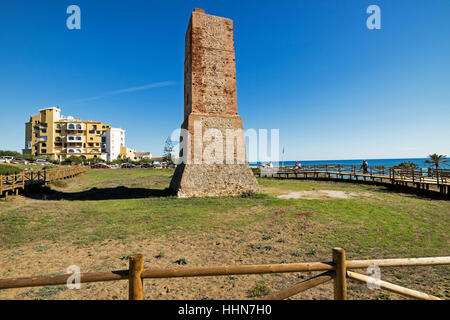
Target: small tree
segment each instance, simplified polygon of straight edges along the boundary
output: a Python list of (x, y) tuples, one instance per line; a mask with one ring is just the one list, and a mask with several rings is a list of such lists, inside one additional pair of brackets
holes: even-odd
[(171, 139), (168, 137), (165, 143), (165, 145), (163, 153), (163, 157), (164, 161), (166, 161), (170, 163), (172, 163), (172, 154), (174, 147)]
[(424, 162), (428, 164), (434, 165), (436, 169), (439, 169), (440, 165), (447, 165), (448, 161), (447, 156), (445, 155), (439, 155), (435, 153), (428, 156), (429, 159)]

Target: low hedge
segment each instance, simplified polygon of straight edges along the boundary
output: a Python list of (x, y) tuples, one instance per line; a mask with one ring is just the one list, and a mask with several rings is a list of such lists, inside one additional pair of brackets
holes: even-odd
[(19, 168), (11, 165), (0, 164), (0, 175), (4, 175), (18, 173), (22, 172), (22, 169)]

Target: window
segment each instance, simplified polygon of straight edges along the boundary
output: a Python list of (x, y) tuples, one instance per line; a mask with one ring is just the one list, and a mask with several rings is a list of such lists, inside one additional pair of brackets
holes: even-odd
[(76, 137), (77, 141), (81, 141), (82, 139), (82, 137)]
[(58, 125), (57, 123), (56, 128), (61, 129), (61, 125), (59, 123)]
[(61, 133), (61, 130), (57, 130), (54, 132), (58, 133)]
[(93, 125), (93, 130), (97, 130), (97, 125)]
[(90, 130), (89, 133), (91, 134), (95, 134), (95, 130)]
[(75, 129), (75, 126), (73, 124), (69, 124), (68, 127), (68, 129)]
[(42, 153), (46, 153), (47, 152), (46, 149), (42, 149)]
[(46, 147), (46, 143), (42, 143), (42, 147)]
[(93, 140), (92, 136), (91, 138), (90, 136), (90, 140)]
[(99, 146), (99, 143), (94, 144), (97, 146)]
[(97, 130), (97, 134), (100, 134), (102, 132), (98, 131)]
[(81, 124), (77, 124), (76, 128), (79, 130), (83, 129), (82, 128), (82, 125)]
[(46, 129), (41, 129), (41, 131), (42, 133), (46, 133)]

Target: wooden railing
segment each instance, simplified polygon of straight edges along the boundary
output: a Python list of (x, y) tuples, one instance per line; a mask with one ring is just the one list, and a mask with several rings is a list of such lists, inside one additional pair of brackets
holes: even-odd
[(19, 173), (4, 175), (0, 175), (0, 197), (4, 194), (7, 198), (9, 191), (18, 194), (19, 190), (25, 190), (28, 186), (43, 184), (56, 180), (66, 179), (74, 177), (87, 171), (90, 167), (76, 166), (72, 166), (68, 167), (62, 167), (49, 169), (37, 170), (25, 170)]
[[(196, 277), (259, 274), (322, 271), (323, 273), (264, 297), (261, 299), (278, 300), (285, 299), (326, 282), (333, 280), (334, 286), (334, 299), (341, 300), (347, 300), (347, 279), (350, 279), (375, 285), (382, 289), (390, 291), (406, 297), (420, 299), (439, 300), (440, 298), (415, 290), (396, 285), (382, 280), (373, 278), (350, 270), (367, 268), (371, 266), (386, 267), (429, 266), (450, 265), (450, 257), (413, 258), (365, 260), (346, 260), (345, 250), (336, 247), (332, 251), (332, 262), (310, 262), (287, 264), (217, 266), (207, 267), (182, 267), (165, 269), (161, 268), (152, 268), (144, 269), (144, 257), (140, 254), (132, 255), (129, 260), (129, 269), (108, 272), (80, 273), (80, 283), (126, 280), (129, 282), (129, 300), (143, 300), (143, 279), (156, 278)], [(0, 279), (0, 290), (16, 288), (57, 285), (65, 285), (72, 274), (44, 276), (8, 279)]]
[(365, 169), (359, 166), (349, 165), (326, 164), (324, 165), (287, 166), (268, 168), (254, 168), (255, 175), (263, 177), (286, 178), (298, 178), (298, 177), (319, 179), (324, 178), (331, 179), (363, 181), (369, 181), (393, 184), (407, 186), (411, 184), (417, 187), (418, 190), (430, 190), (430, 186), (436, 187), (442, 195), (450, 196), (450, 170), (446, 169), (430, 169), (425, 170), (417, 169), (400, 169), (381, 166), (372, 166)]

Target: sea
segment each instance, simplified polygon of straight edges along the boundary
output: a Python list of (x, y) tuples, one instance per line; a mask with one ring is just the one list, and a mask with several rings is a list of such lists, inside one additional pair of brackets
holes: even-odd
[[(424, 162), (428, 158), (400, 158), (398, 159), (362, 159), (340, 160), (303, 160), (285, 161), (273, 162), (273, 166), (294, 166), (298, 162), (302, 165), (323, 165), (327, 164), (346, 165), (361, 165), (363, 160), (366, 160), (370, 166), (374, 166), (381, 165), (387, 167), (392, 167), (403, 162), (412, 162), (416, 164), (420, 168), (427, 168), (431, 165)], [(250, 166), (255, 167), (261, 164), (265, 164), (268, 162), (254, 162), (249, 164)]]

